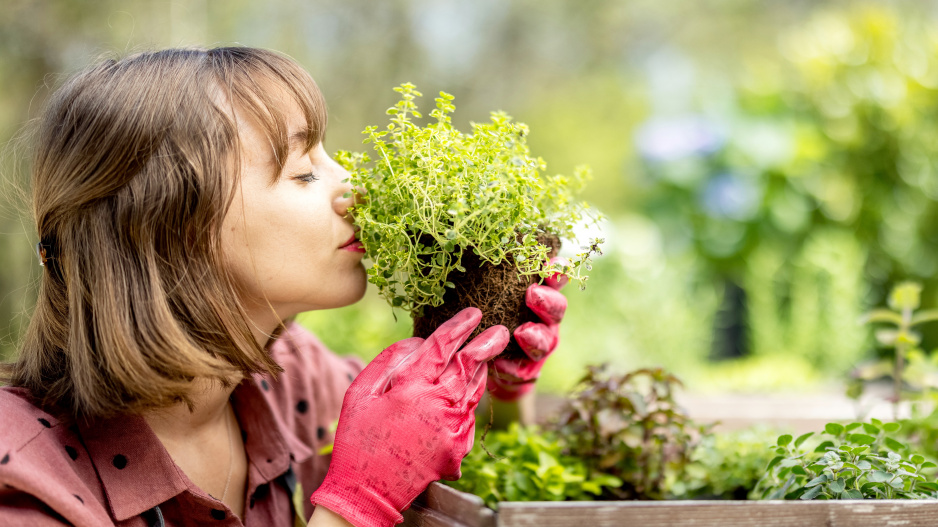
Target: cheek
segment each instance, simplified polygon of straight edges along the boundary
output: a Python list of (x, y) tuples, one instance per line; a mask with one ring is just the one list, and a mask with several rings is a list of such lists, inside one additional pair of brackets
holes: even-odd
[(244, 271), (248, 266), (249, 258), (246, 232), (243, 227), (243, 210), (240, 205), (233, 206), (224, 219), (221, 234), (221, 245), (225, 263), (238, 278), (242, 278)]
[(261, 194), (245, 192), (245, 198), (237, 197), (223, 223), (222, 244), (226, 263), (242, 287), (255, 294), (266, 288), (266, 284), (284, 263), (284, 255), (289, 254), (289, 240), (291, 233), (287, 231), (291, 224), (283, 217), (284, 211), (273, 203), (265, 203)]

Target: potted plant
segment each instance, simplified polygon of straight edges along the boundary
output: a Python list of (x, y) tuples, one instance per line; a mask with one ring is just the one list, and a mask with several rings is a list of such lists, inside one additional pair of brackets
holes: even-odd
[(536, 317), (524, 304), (524, 292), (529, 284), (559, 272), (584, 286), (591, 259), (602, 240), (594, 240), (567, 265), (549, 264), (563, 238), (574, 239), (574, 225), (593, 215), (588, 205), (575, 199), (590, 175), (588, 168), (578, 167), (572, 176), (547, 174), (544, 160), (532, 156), (526, 143), (529, 128), (501, 112), (492, 112), (488, 123), (473, 123), (471, 133), (463, 133), (452, 126), (453, 96), (441, 92), (425, 127), (417, 122), (422, 116), (414, 100), (421, 95), (411, 83), (395, 88), (402, 99), (387, 111), (391, 121), (386, 127), (370, 126), (363, 131), (372, 153), (337, 152), (336, 159), (351, 173), (350, 179), (360, 196), (353, 213), (370, 266), (367, 277), (391, 305), (411, 313), (414, 319), (414, 335), (425, 337), (464, 307), (477, 306), (485, 314), (477, 332), (498, 323), (511, 329)]

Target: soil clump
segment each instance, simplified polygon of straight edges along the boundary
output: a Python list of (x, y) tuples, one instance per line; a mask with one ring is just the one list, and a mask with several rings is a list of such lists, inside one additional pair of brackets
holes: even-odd
[[(470, 335), (469, 340), (493, 325), (503, 324), (511, 334), (519, 326), (526, 322), (541, 322), (538, 316), (528, 308), (525, 302), (525, 293), (528, 286), (538, 281), (539, 277), (519, 276), (513, 262), (507, 260), (496, 266), (482, 260), (470, 250), (465, 250), (461, 264), (465, 272), (454, 271), (446, 278), (456, 287), (446, 289), (443, 304), (437, 307), (425, 306), (422, 317), (415, 317), (413, 336), (427, 338), (442, 324), (467, 307), (476, 307), (482, 311), (483, 317), (477, 329)], [(560, 247), (560, 239), (553, 234), (540, 233), (537, 238), (538, 242), (551, 248), (549, 257), (555, 257)], [(512, 337), (502, 356), (513, 358), (522, 358), (526, 356)]]

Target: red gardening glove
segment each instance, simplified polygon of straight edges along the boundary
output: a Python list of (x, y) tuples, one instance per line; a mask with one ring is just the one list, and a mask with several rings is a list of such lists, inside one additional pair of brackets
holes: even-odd
[[(541, 323), (527, 322), (516, 328), (513, 333), (514, 338), (527, 357), (523, 358), (497, 358), (489, 365), (488, 388), (492, 397), (505, 401), (514, 401), (532, 390), (546, 359), (556, 348), (559, 342), (559, 324), (563, 317), (567, 306), (567, 299), (558, 291), (569, 281), (566, 276), (558, 273), (545, 280), (545, 285), (532, 284), (527, 288), (525, 298), (527, 306), (541, 319)], [(563, 258), (552, 258), (550, 263), (566, 263)]]
[(336, 432), (331, 462), (324, 482), (311, 496), (312, 503), (324, 506), (358, 527), (387, 527), (403, 521), (401, 513), (431, 482), (441, 479), (455, 480), (459, 478), (461, 461), (472, 448), (474, 432), (474, 410), (485, 390), (487, 373), (486, 362), (504, 350), (510, 338), (505, 326), (492, 326), (462, 347), (481, 320), (481, 310), (467, 307), (442, 325), (426, 340), (416, 337), (400, 341), (383, 351), (358, 376), (345, 395)]

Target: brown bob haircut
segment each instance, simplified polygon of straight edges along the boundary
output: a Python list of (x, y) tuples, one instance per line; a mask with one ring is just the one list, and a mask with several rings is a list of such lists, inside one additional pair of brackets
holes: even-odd
[(225, 268), (220, 235), (223, 221), (237, 190), (240, 145), (233, 109), (257, 122), (266, 133), (279, 166), (289, 150), (283, 101), (270, 94), (288, 93), (306, 114), (308, 151), (322, 139), (326, 124), (325, 103), (312, 77), (291, 59), (271, 51), (240, 47), (177, 49), (140, 53), (118, 60), (107, 60), (75, 75), (56, 91), (38, 123), (31, 177), (33, 215), (48, 260), (39, 286), (38, 300), (17, 359), (2, 367), (2, 381), (28, 389), (44, 403), (76, 416), (104, 417), (191, 402), (192, 379), (207, 378), (228, 384), (233, 376), (258, 372), (277, 373), (281, 369), (255, 339), (231, 274)]

